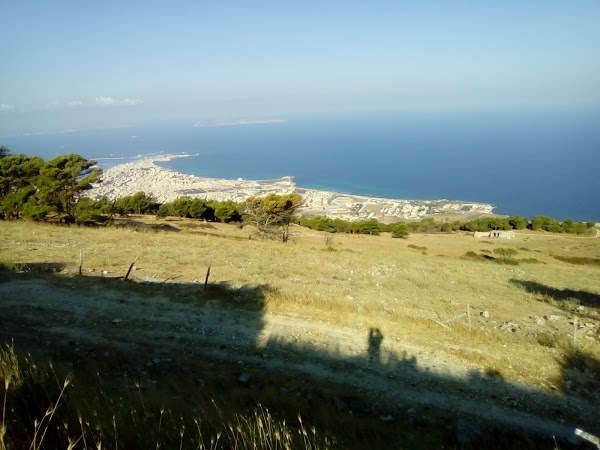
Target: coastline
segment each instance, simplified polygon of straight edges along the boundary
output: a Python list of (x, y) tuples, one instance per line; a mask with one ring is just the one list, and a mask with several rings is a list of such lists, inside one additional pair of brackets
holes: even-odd
[(92, 199), (106, 196), (111, 199), (134, 194), (141, 191), (153, 196), (160, 203), (168, 202), (182, 196), (223, 201), (230, 200), (241, 202), (251, 196), (264, 196), (270, 193), (280, 194), (297, 193), (303, 196), (304, 202), (297, 212), (307, 216), (324, 216), (346, 220), (355, 220), (375, 218), (383, 222), (391, 222), (399, 220), (417, 220), (430, 217), (439, 219), (448, 218), (469, 219), (486, 215), (493, 215), (494, 206), (490, 204), (442, 199), (434, 200), (415, 200), (393, 199), (353, 195), (298, 187), (291, 176), (268, 180), (222, 179), (210, 178), (184, 174), (159, 166), (157, 162), (167, 162), (186, 155), (165, 154), (145, 158), (114, 166), (104, 171), (101, 183), (96, 184), (88, 194)]

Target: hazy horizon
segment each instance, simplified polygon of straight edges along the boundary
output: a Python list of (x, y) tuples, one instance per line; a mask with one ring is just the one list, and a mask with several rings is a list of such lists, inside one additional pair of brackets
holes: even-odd
[(102, 129), (172, 121), (187, 122), (261, 121), (306, 116), (436, 111), (595, 109), (600, 108), (600, 60), (596, 57), (600, 42), (600, 3), (593, 1), (570, 3), (540, 1), (485, 4), (474, 2), (369, 2), (287, 3), (275, 2), (211, 4), (187, 1), (171, 5), (142, 1), (89, 3), (66, 1), (55, 4), (36, 1), (31, 3), (5, 2), (0, 6), (5, 31), (0, 46), (4, 70), (0, 71), (0, 136), (87, 129)]

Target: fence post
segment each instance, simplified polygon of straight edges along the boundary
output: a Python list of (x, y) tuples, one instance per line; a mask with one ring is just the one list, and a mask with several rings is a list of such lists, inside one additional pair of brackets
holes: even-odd
[(471, 323), (470, 305), (471, 304), (467, 303), (467, 312), (468, 322), (469, 330), (471, 331), (472, 328)]
[(209, 263), (207, 270), (205, 279), (204, 288), (206, 291), (208, 284), (210, 274), (211, 266)]
[(124, 278), (124, 280), (127, 280), (134, 266), (134, 265), (139, 258), (139, 256), (136, 256), (136, 257), (132, 263), (131, 263), (127, 272)]
[(577, 346), (577, 324), (578, 320), (576, 315), (574, 318), (573, 340), (573, 346), (575, 350)]

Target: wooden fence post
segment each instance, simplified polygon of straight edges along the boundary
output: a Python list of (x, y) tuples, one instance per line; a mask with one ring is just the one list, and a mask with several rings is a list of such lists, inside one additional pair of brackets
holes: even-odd
[(205, 279), (204, 288), (206, 291), (208, 284), (210, 274), (211, 266), (209, 263), (207, 270)]
[(576, 349), (577, 345), (577, 325), (578, 319), (577, 321), (577, 316), (575, 316), (574, 319), (573, 341), (573, 348)]
[(79, 267), (78, 272), (80, 277), (82, 274), (82, 251), (80, 248), (79, 263)]
[(133, 268), (135, 263), (136, 263), (139, 258), (139, 256), (136, 256), (136, 257), (132, 263), (131, 263), (127, 272), (124, 278), (124, 280), (127, 280)]
[(470, 305), (471, 304), (467, 303), (467, 312), (468, 322), (469, 330), (471, 331), (472, 328), (471, 323)]

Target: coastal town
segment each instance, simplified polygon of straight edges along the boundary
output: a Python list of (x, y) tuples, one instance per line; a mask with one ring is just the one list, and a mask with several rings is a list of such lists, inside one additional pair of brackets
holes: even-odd
[(111, 199), (134, 194), (141, 191), (151, 195), (159, 202), (168, 202), (182, 196), (205, 199), (243, 201), (250, 196), (263, 196), (270, 193), (283, 194), (295, 192), (302, 195), (303, 203), (298, 212), (308, 217), (319, 216), (352, 220), (375, 218), (383, 222), (392, 222), (399, 219), (416, 220), (429, 217), (438, 218), (455, 218), (468, 219), (493, 214), (493, 205), (489, 204), (440, 199), (436, 200), (412, 200), (379, 198), (302, 188), (298, 187), (290, 176), (269, 180), (222, 179), (210, 178), (184, 174), (162, 167), (156, 163), (165, 162), (184, 155), (158, 155), (115, 166), (105, 170), (101, 183), (95, 185), (88, 195), (95, 198), (106, 196)]

